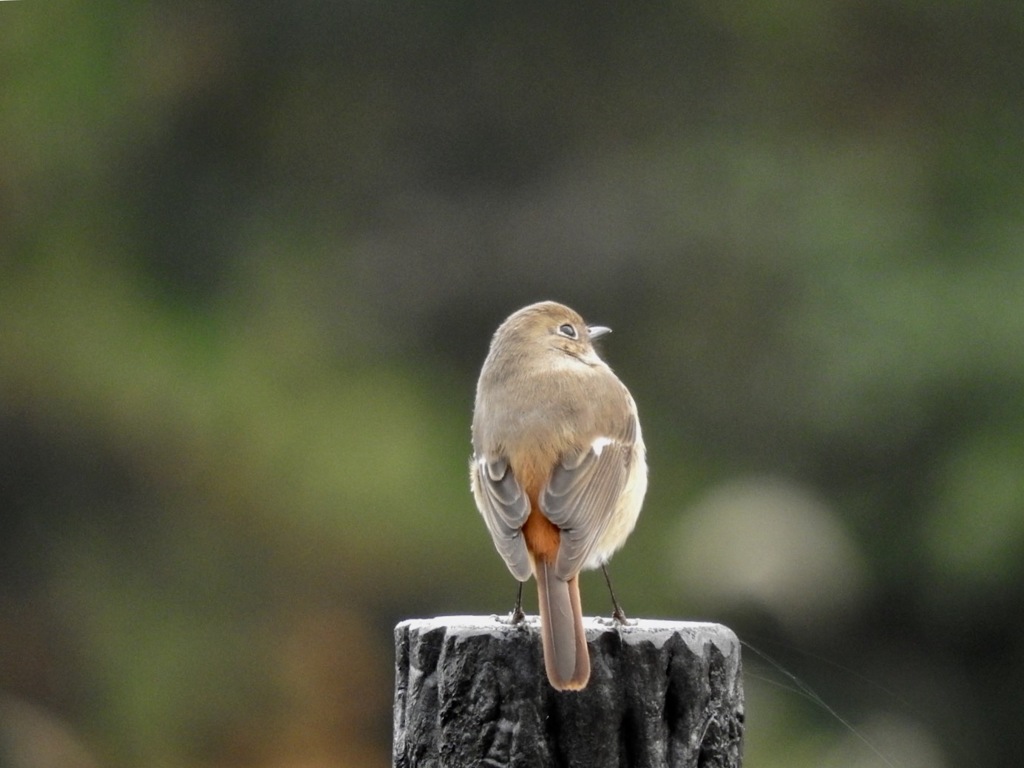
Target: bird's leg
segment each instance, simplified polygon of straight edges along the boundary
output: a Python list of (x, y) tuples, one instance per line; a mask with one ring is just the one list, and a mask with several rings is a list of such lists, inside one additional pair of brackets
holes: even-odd
[(616, 598), (607, 569), (606, 565), (602, 564), (602, 569), (613, 605), (613, 612), (612, 616), (615, 621), (621, 624), (628, 624), (626, 616)]
[(524, 621), (525, 615), (522, 609), (522, 598), (523, 582), (518, 583), (517, 595), (513, 610), (509, 617), (509, 623), (514, 625)]

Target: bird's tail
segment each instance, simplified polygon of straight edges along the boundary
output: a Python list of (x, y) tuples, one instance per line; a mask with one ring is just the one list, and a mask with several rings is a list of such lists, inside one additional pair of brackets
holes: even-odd
[(579, 690), (586, 686), (590, 675), (590, 662), (583, 622), (577, 575), (565, 582), (554, 574), (553, 565), (539, 560), (535, 568), (538, 590), (544, 660), (547, 676), (552, 686), (559, 690)]

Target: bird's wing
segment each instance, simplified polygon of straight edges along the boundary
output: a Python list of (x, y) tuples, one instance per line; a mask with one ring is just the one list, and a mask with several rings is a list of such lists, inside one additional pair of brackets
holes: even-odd
[(539, 499), (541, 510), (547, 518), (561, 529), (559, 552), (555, 565), (556, 576), (568, 579), (583, 567), (610, 524), (628, 479), (634, 457), (633, 447), (636, 437), (637, 425), (635, 413), (630, 418), (616, 436), (600, 435), (584, 448), (564, 455), (556, 466)]
[(530, 560), (521, 529), (530, 514), (530, 501), (516, 479), (506, 459), (475, 456), (471, 462), (471, 487), (478, 508), (483, 517), (497, 550), (514, 576), (521, 581), (527, 580), (531, 574)]

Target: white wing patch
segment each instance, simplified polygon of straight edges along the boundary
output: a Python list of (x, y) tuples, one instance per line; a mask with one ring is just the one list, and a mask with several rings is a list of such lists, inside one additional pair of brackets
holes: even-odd
[(596, 456), (600, 456), (604, 448), (609, 445), (613, 444), (617, 442), (611, 438), (603, 436), (596, 437), (590, 446)]

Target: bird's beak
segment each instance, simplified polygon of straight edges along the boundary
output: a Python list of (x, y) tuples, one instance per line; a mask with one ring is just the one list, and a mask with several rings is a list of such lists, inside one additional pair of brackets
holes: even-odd
[(612, 328), (601, 326), (588, 326), (588, 336), (591, 341), (612, 332)]

